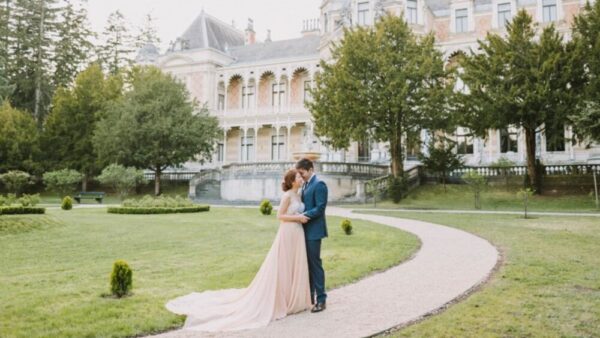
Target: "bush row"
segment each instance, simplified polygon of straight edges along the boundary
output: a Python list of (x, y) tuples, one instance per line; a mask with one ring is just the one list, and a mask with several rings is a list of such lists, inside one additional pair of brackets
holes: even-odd
[(182, 213), (186, 213), (205, 212), (210, 210), (210, 206), (193, 206), (189, 207), (108, 207), (108, 213), (121, 214), (161, 214)]
[(7, 215), (28, 214), (44, 214), (45, 212), (45, 208), (37, 207), (12, 206), (7, 206), (9, 207), (0, 207), (0, 215)]
[(3, 206), (20, 205), (24, 207), (34, 207), (40, 202), (40, 198), (39, 194), (35, 194), (31, 195), (25, 194), (21, 197), (17, 199), (16, 194), (8, 194), (5, 196), (0, 194), (0, 207)]

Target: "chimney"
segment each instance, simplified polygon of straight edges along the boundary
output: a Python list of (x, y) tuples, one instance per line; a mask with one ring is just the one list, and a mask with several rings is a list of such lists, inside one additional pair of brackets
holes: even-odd
[(245, 31), (245, 45), (250, 45), (255, 43), (256, 41), (256, 34), (253, 28), (253, 20), (250, 18), (248, 18), (248, 23), (247, 27)]
[(303, 25), (301, 33), (303, 37), (315, 35), (319, 35), (320, 33), (320, 20), (318, 19), (311, 19), (307, 20), (303, 20)]

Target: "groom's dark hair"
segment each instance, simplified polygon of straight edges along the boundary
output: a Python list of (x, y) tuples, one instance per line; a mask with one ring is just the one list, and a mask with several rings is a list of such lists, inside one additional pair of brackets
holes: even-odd
[(314, 168), (314, 164), (313, 163), (310, 159), (304, 158), (297, 162), (295, 168), (298, 169), (303, 169), (307, 171)]

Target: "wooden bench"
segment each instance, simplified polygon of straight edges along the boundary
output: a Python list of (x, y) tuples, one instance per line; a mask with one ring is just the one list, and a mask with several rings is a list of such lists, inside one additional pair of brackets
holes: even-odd
[(81, 192), (73, 198), (78, 202), (76, 203), (81, 203), (82, 198), (83, 199), (93, 199), (97, 201), (98, 203), (102, 203), (105, 193), (103, 192)]

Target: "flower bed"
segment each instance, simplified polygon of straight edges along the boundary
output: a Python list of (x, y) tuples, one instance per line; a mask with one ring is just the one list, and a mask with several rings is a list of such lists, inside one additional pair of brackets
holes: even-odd
[(181, 213), (185, 213), (206, 212), (210, 210), (210, 206), (193, 206), (189, 207), (108, 207), (108, 213), (121, 214), (162, 214)]

